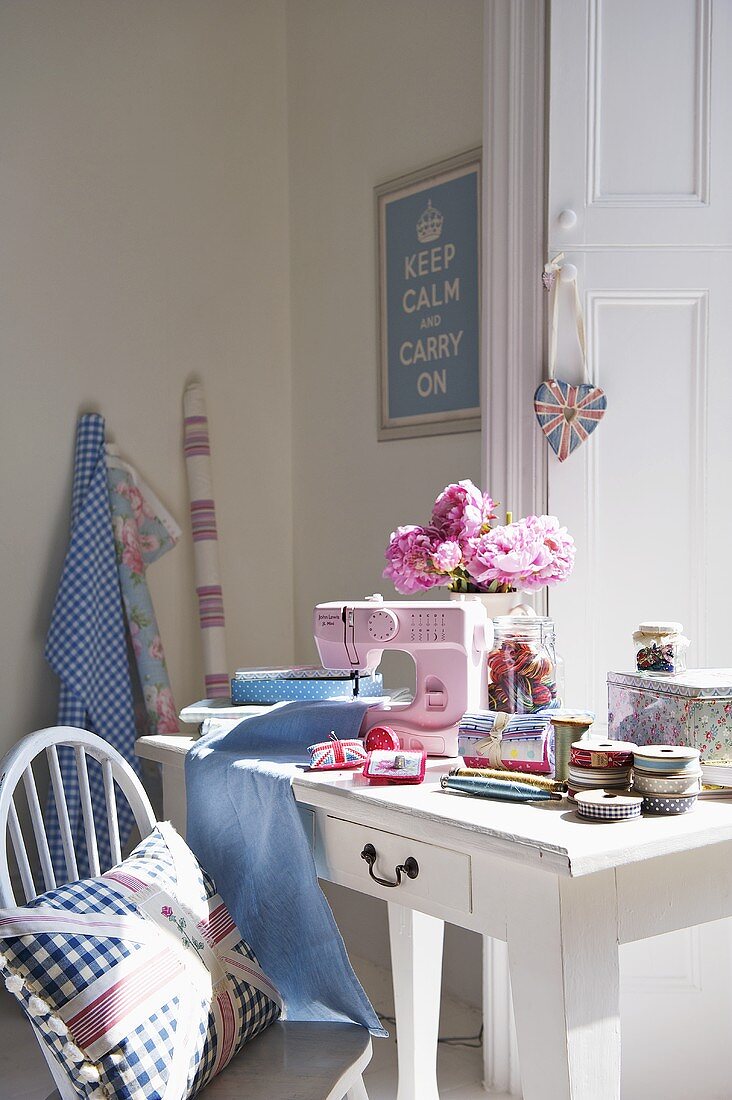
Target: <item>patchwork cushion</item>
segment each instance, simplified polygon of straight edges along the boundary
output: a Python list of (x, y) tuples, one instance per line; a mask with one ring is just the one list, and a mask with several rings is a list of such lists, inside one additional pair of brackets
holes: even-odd
[(70, 1083), (83, 1100), (182, 1100), (196, 1095), (246, 1043), (280, 1016), (282, 1005), (278, 994), (237, 929), (214, 884), (170, 824), (159, 824), (123, 863), (98, 878), (67, 884), (36, 898), (24, 907), (0, 911), (0, 959), (8, 988), (17, 997), (36, 1030), (68, 1073)]

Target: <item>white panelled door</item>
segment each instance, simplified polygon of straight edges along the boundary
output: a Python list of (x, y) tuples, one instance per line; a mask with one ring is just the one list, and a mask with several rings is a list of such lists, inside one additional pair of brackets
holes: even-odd
[[(575, 534), (579, 555), (573, 582), (550, 594), (550, 612), (558, 622), (560, 646), (566, 662), (568, 705), (592, 706), (606, 722), (606, 672), (632, 667), (631, 633), (640, 618), (679, 619), (692, 639), (692, 664), (732, 667), (729, 627), (732, 604), (726, 569), (732, 546), (732, 415), (732, 0), (551, 0), (548, 235), (550, 255), (560, 251), (577, 266), (586, 318), (591, 379), (606, 390), (609, 411), (591, 439), (562, 465), (549, 456), (549, 507)], [(624, 1100), (663, 1096), (667, 1100), (730, 1098), (732, 1087), (732, 930), (723, 923), (648, 941), (623, 950), (623, 1018)], [(569, 311), (565, 309), (558, 376), (580, 381)]]

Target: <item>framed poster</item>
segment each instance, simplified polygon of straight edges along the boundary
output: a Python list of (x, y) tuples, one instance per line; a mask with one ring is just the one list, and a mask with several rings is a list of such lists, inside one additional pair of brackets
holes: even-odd
[(476, 149), (379, 186), (375, 191), (378, 234), (379, 390), (379, 440), (480, 430), (480, 243), (481, 149)]

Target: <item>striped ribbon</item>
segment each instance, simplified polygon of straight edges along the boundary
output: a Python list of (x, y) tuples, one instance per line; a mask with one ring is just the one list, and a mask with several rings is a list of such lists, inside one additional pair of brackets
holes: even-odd
[(183, 399), (184, 413), (184, 441), (183, 446), (188, 480), (196, 588), (203, 647), (205, 692), (207, 698), (228, 697), (230, 690), (226, 652), (225, 619), (218, 549), (218, 538), (210, 455), (210, 443), (203, 388), (200, 383), (193, 383), (186, 388)]

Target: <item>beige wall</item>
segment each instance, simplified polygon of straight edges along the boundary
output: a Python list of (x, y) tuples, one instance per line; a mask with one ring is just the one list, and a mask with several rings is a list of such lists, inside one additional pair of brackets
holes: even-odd
[[(0, 172), (2, 434), (0, 438), (0, 609), (0, 754), (22, 733), (55, 720), (56, 686), (41, 653), (67, 540), (74, 427), (79, 410), (102, 411), (117, 442), (187, 530), (187, 495), (181, 451), (181, 394), (187, 377), (196, 374), (205, 382), (209, 405), (231, 665), (291, 659), (291, 495), (285, 31), (285, 5), (269, 0), (25, 0), (0, 4), (0, 100), (3, 109)], [(176, 700), (183, 704), (203, 694), (189, 538), (151, 568), (149, 576), (168, 656)]]
[[(480, 438), (478, 433), (377, 444), (373, 185), (481, 142), (481, 0), (289, 0), (21, 0), (0, 3), (0, 97), (2, 112), (0, 354), (4, 403), (0, 444), (1, 688), (0, 753), (22, 733), (55, 720), (56, 683), (43, 662), (42, 647), (67, 541), (74, 426), (79, 410), (99, 409), (112, 434), (185, 528), (187, 522), (185, 473), (181, 455), (181, 392), (190, 375), (202, 377), (208, 396), (231, 666), (312, 656), (310, 614), (317, 601), (390, 588), (381, 578), (384, 544), (394, 525), (423, 517), (445, 481), (480, 474)], [(178, 703), (200, 697), (200, 654), (188, 538), (149, 573)], [(352, 951), (387, 961), (383, 905), (335, 891), (334, 905)], [(447, 984), (477, 1002), (476, 943), (458, 933), (448, 939)]]
[(311, 613), (315, 602), (393, 590), (381, 577), (384, 550), (390, 531), (399, 523), (420, 522), (447, 480), (480, 476), (480, 434), (474, 433), (378, 443), (376, 436), (375, 230), (373, 189), (376, 184), (482, 143), (482, 0), (371, 0), (366, 5), (358, 0), (289, 0), (287, 25), (290, 142), (295, 596), (296, 644), (299, 656), (312, 655)]
[[(383, 553), (390, 531), (399, 523), (420, 521), (447, 480), (480, 476), (481, 454), (479, 433), (379, 443), (376, 438), (375, 238), (373, 189), (376, 184), (482, 143), (482, 0), (369, 0), (289, 0), (287, 19), (290, 155), (294, 535), (296, 648), (299, 658), (313, 656), (311, 613), (317, 601), (362, 596), (377, 589), (395, 595), (390, 583), (382, 579)], [(389, 959), (384, 904), (334, 887), (328, 893), (350, 950), (383, 962)], [(468, 1001), (480, 1004), (480, 940), (471, 934), (447, 928), (445, 985)]]

